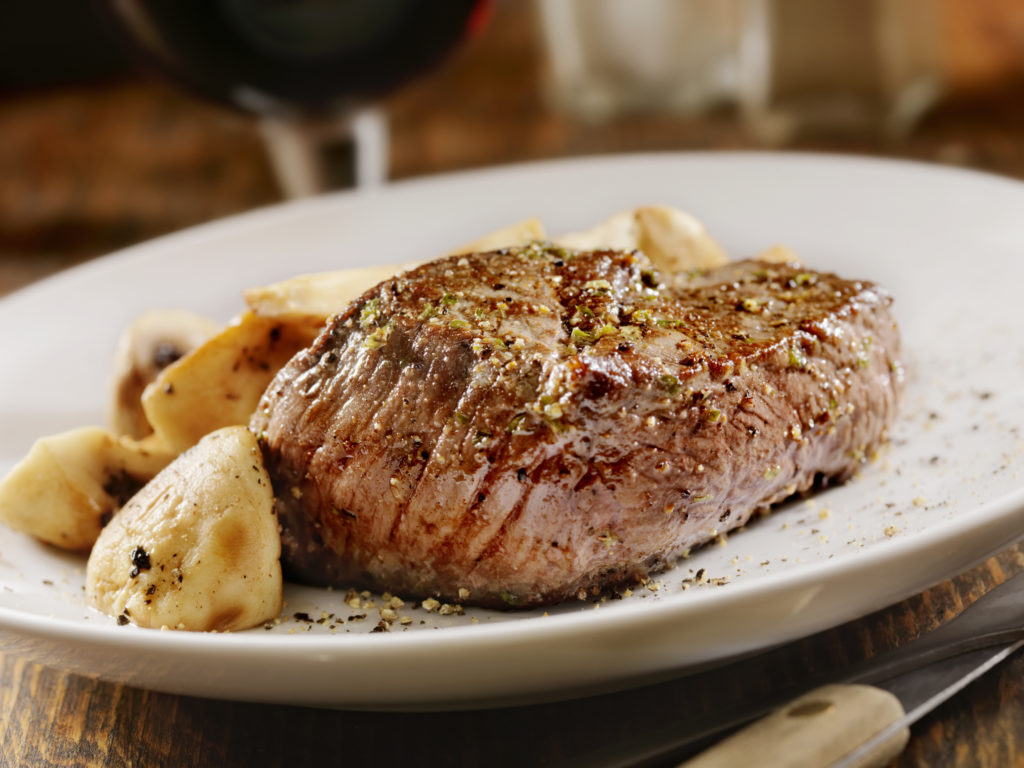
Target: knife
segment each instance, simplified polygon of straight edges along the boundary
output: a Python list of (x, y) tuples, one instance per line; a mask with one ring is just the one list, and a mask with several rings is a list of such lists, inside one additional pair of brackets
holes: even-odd
[[(887, 715), (875, 724), (877, 732), (861, 733), (862, 741), (872, 741), (890, 726), (897, 730), (919, 718), (1017, 650), (1019, 641), (1024, 640), (1024, 572), (988, 592), (951, 620), (894, 650), (879, 654), (852, 666), (832, 679), (833, 684), (862, 688), (872, 686), (883, 688), (877, 692), (891, 706), (893, 702), (885, 697), (893, 697), (902, 702), (896, 710), (886, 709)], [(602, 744), (586, 754), (579, 753), (563, 764), (568, 768), (579, 766), (610, 768), (678, 765), (680, 759), (755, 720), (791, 709), (796, 700), (787, 706), (788, 698), (742, 702), (727, 711), (663, 723), (613, 744)], [(845, 753), (833, 759), (859, 759)], [(915, 695), (910, 692), (919, 685), (921, 692)], [(872, 763), (846, 762), (850, 766)]]
[(682, 764), (686, 768), (727, 768), (750, 763), (753, 755), (757, 765), (781, 768), (872, 768), (886, 765), (903, 750), (909, 738), (909, 726), (1024, 646), (1023, 639), (986, 648), (972, 650), (878, 682), (874, 685), (852, 684), (832, 684), (813, 690)]

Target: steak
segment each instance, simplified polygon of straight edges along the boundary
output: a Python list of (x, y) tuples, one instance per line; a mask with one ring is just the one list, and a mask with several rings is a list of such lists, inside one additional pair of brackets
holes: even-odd
[(661, 276), (641, 252), (580, 252), (537, 244), (527, 247), (438, 260), (381, 283), (332, 319), (312, 345), (295, 356), (272, 382), (252, 420), (276, 491), (287, 575), (305, 583), (365, 588), (495, 607), (540, 606), (643, 578), (821, 478), (848, 478), (882, 440), (895, 414), (903, 377), (890, 297), (879, 286), (785, 264), (745, 261), (690, 275)]

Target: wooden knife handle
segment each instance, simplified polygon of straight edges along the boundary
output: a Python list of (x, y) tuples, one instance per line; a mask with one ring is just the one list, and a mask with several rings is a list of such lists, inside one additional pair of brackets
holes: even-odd
[[(734, 768), (738, 766), (754, 765), (775, 768), (825, 768), (847, 755), (904, 716), (904, 711), (898, 699), (887, 691), (867, 685), (829, 685), (814, 690), (796, 699), (777, 711), (750, 725), (683, 764), (687, 768)], [(866, 768), (885, 765), (903, 750), (909, 737), (909, 729), (904, 725), (862, 758), (850, 764), (850, 768)]]

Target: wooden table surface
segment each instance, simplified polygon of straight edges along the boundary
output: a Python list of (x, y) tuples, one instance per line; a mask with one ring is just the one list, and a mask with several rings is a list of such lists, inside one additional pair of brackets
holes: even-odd
[[(0, 766), (42, 766), (467, 765), (556, 765), (579, 755), (599, 755), (630, 738), (665, 731), (694, 711), (741, 697), (793, 690), (814, 675), (902, 644), (952, 617), (992, 587), (1024, 569), (1024, 548), (1012, 546), (976, 568), (901, 604), (737, 665), (631, 691), (567, 702), (512, 709), (443, 713), (395, 714), (320, 710), (196, 699), (130, 688), (63, 673), (12, 655), (0, 656)], [(71, 264), (182, 227), (277, 201), (280, 196), (250, 120), (197, 101), (150, 77), (132, 76), (113, 81), (4, 95), (0, 104), (0, 294)], [(392, 130), (392, 176), (403, 177), (511, 161), (596, 153), (661, 149), (743, 149), (757, 146), (728, 109), (700, 116), (637, 116), (593, 126), (549, 110), (540, 95), (539, 39), (528, 15), (503, 2), (489, 30), (439, 70), (388, 101)], [(793, 148), (909, 158), (971, 167), (1024, 179), (1024, 54), (1005, 54), (1001, 69), (986, 68), (982, 52), (1024, 50), (1024, 17), (1011, 1), (989, 0), (970, 7), (990, 10), (992, 17), (966, 16), (964, 3), (955, 6), (960, 70), (951, 96), (930, 114), (911, 137), (898, 141), (853, 136), (804, 139)], [(1024, 657), (1016, 656), (916, 725), (898, 766), (1024, 766)]]

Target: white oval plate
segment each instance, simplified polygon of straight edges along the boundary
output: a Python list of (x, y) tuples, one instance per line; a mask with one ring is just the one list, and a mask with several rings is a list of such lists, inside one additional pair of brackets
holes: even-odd
[(133, 317), (153, 307), (186, 307), (226, 320), (242, 308), (241, 290), (298, 273), (427, 258), (497, 227), (538, 215), (553, 233), (583, 229), (619, 210), (650, 203), (675, 205), (698, 215), (732, 255), (745, 256), (778, 242), (792, 246), (810, 266), (882, 282), (893, 292), (904, 335), (909, 380), (902, 417), (890, 445), (849, 484), (786, 505), (719, 545), (709, 546), (625, 599), (509, 614), (475, 610), (446, 617), (407, 605), (398, 612), (412, 621), (375, 634), (380, 598), (354, 609), (342, 593), (288, 585), (281, 624), (233, 634), (194, 634), (121, 627), (83, 604), (84, 558), (59, 553), (5, 529), (0, 530), (0, 640), (5, 649), (80, 673), (172, 692), (226, 698), (330, 706), (414, 708), (479, 705), (568, 696), (655, 679), (830, 627), (906, 597), (1004, 547), (1024, 532), (1024, 301), (1024, 185), (1004, 179), (922, 165), (848, 158), (770, 154), (665, 154), (533, 164), (403, 183), (375, 192), (341, 194), (264, 210), (154, 241), (73, 270), (0, 301), (4, 361), (0, 374), (0, 471), (5, 471), (42, 435), (104, 420), (109, 362), (117, 334)]

